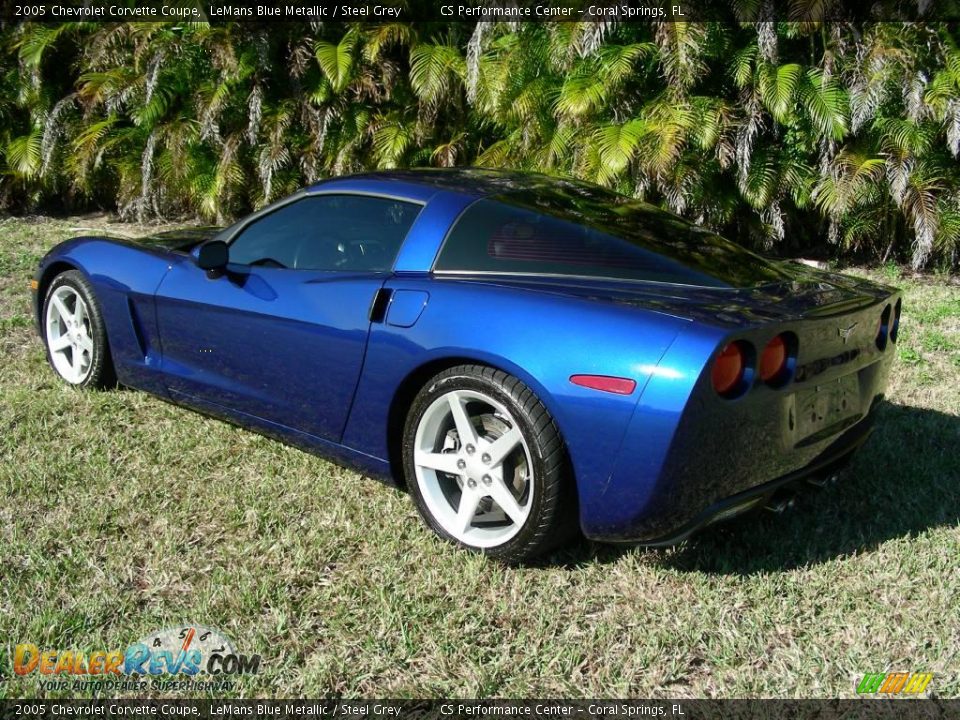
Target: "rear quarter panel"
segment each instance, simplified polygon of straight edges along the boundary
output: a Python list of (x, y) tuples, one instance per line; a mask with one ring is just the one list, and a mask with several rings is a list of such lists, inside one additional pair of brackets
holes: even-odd
[[(581, 500), (592, 505), (590, 494), (605, 484), (642, 391), (664, 353), (687, 322), (673, 317), (584, 299), (468, 281), (425, 277), (395, 278), (386, 283), (389, 289), (423, 292), (429, 296), (420, 318), (410, 328), (377, 323), (372, 326), (364, 369), (343, 444), (378, 457), (390, 457), (390, 434), (401, 430), (389, 427), (391, 402), (400, 387), (423, 367), (446, 360), (451, 364), (474, 362), (491, 365), (518, 377), (538, 395), (561, 429), (575, 471)], [(569, 376), (581, 373), (634, 378), (638, 384), (632, 395), (614, 395), (571, 385)]]

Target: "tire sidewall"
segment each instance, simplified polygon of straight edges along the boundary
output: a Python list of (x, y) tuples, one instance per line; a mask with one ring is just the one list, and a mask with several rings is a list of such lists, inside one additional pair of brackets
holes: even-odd
[[(536, 533), (538, 520), (542, 515), (544, 503), (548, 500), (545, 490), (549, 485), (556, 470), (547, 466), (543, 456), (543, 450), (537, 441), (533, 423), (521, 403), (499, 383), (485, 377), (467, 372), (458, 372), (454, 374), (440, 376), (431, 381), (417, 396), (412, 405), (405, 424), (403, 442), (403, 463), (408, 489), (422, 518), (441, 537), (462, 547), (494, 557), (510, 557), (515, 555), (529, 544)], [(429, 510), (417, 479), (414, 458), (417, 430), (426, 411), (435, 400), (452, 390), (472, 390), (486, 394), (506, 408), (518, 425), (529, 451), (534, 477), (530, 510), (525, 525), (505, 543), (491, 547), (477, 547), (463, 542), (446, 531)]]
[[(48, 361), (51, 367), (61, 380), (71, 386), (79, 388), (102, 387), (105, 383), (109, 371), (110, 361), (105, 329), (100, 309), (89, 283), (78, 270), (70, 270), (57, 275), (51, 282), (46, 291), (42, 311), (42, 337)], [(90, 335), (93, 347), (90, 369), (81, 383), (74, 383), (63, 377), (55, 366), (48, 343), (47, 328), (49, 306), (54, 293), (61, 287), (68, 287), (79, 295), (85, 302), (90, 326)]]

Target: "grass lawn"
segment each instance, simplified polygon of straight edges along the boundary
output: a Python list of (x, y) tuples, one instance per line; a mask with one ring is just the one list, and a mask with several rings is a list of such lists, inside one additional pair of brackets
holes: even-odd
[(861, 674), (889, 670), (933, 672), (929, 695), (960, 697), (960, 286), (898, 276), (894, 269), (879, 274), (906, 289), (899, 358), (876, 431), (838, 487), (805, 495), (786, 516), (763, 514), (719, 526), (672, 550), (617, 549), (583, 542), (539, 567), (513, 569), (455, 550), (426, 531), (405, 494), (303, 452), (134, 391), (77, 392), (57, 380), (32, 329), (27, 283), (41, 254), (61, 239), (105, 220), (0, 220), (0, 697), (35, 696), (38, 676), (14, 677), (11, 658), (17, 642), (89, 651), (122, 648), (155, 629), (192, 621), (222, 629), (242, 652), (262, 654), (262, 674), (242, 682), (237, 695), (294, 697), (304, 695), (577, 697), (852, 696)]

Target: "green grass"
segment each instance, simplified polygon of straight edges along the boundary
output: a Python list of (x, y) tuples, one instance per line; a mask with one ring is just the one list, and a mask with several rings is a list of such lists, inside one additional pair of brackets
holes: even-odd
[(297, 696), (331, 693), (383, 696), (851, 696), (862, 673), (892, 670), (933, 672), (932, 695), (960, 696), (960, 299), (960, 288), (904, 276), (897, 281), (906, 290), (899, 356), (877, 429), (838, 488), (805, 495), (785, 517), (762, 514), (712, 529), (679, 548), (663, 551), (623, 550), (583, 542), (540, 566), (515, 569), (455, 550), (423, 529), (406, 495), (300, 451), (134, 391), (78, 392), (57, 381), (30, 326), (27, 281), (40, 255), (79, 226), (104, 220), (0, 222), (0, 697), (36, 695), (36, 677), (14, 678), (11, 655), (17, 642), (85, 650), (121, 648), (152, 630), (190, 620), (223, 629), (243, 652), (263, 655), (263, 673), (240, 684), (239, 695)]

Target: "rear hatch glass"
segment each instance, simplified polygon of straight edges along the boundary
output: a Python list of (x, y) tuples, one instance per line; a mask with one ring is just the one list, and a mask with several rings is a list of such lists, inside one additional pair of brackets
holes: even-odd
[(748, 288), (788, 280), (792, 276), (782, 267), (714, 233), (653, 206), (597, 187), (559, 180), (554, 186), (512, 191), (477, 201), (467, 209), (452, 229), (437, 260), (435, 271), (565, 276), (658, 282), (709, 287)]

